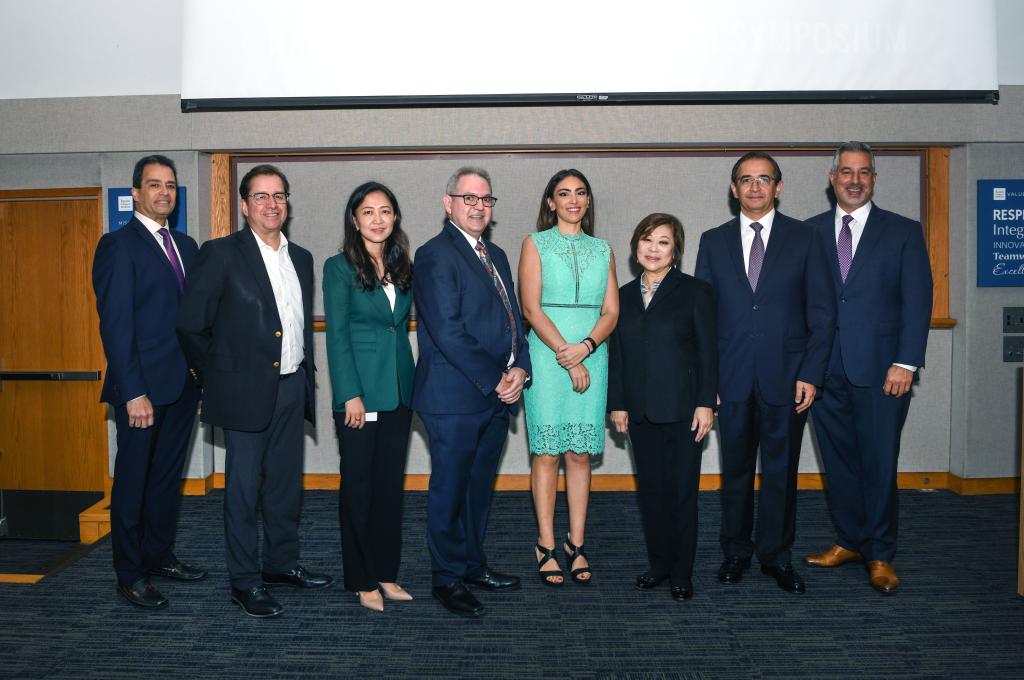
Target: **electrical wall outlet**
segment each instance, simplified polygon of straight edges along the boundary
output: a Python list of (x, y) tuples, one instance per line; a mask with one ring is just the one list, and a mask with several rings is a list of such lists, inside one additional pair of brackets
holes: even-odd
[(1003, 333), (1024, 333), (1024, 307), (1003, 307)]
[(1024, 362), (1024, 336), (1003, 336), (1003, 362), (1008, 362), (1019, 363)]

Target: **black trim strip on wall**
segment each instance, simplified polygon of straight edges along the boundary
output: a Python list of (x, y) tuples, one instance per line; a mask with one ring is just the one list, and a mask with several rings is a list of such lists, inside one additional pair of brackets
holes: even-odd
[(981, 103), (998, 104), (999, 90), (893, 90), (886, 91), (734, 92), (584, 93), (463, 95), (344, 97), (217, 98), (181, 99), (181, 112), (249, 111), (329, 109), (473, 107), (496, 106), (592, 105), (668, 104), (731, 104), (750, 103), (805, 104), (816, 103)]

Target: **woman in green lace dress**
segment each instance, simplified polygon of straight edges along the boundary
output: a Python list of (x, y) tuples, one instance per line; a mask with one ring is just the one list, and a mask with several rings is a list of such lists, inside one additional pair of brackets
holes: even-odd
[(532, 329), (528, 338), (533, 369), (532, 379), (524, 393), (531, 462), (531, 485), (538, 524), (538, 540), (535, 551), (541, 581), (546, 585), (559, 586), (565, 581), (556, 559), (553, 521), (560, 459), (564, 459), (570, 529), (562, 548), (570, 576), (577, 583), (589, 583), (592, 573), (583, 548), (591, 475), (591, 456), (603, 453), (608, 371), (606, 341), (618, 318), (618, 293), (613, 254), (607, 242), (593, 237), (595, 204), (588, 180), (576, 169), (558, 171), (548, 183), (541, 201), (537, 225), (538, 232), (524, 239), (519, 268), (520, 290), (523, 314)]

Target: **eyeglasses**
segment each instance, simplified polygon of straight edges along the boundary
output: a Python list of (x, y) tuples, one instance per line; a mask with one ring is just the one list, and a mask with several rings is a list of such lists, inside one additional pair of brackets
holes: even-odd
[(281, 192), (277, 192), (272, 194), (264, 192), (250, 193), (248, 197), (257, 205), (263, 206), (269, 204), (272, 199), (274, 203), (286, 203), (290, 195), (289, 193)]
[(495, 197), (490, 195), (480, 196), (473, 194), (464, 194), (460, 195), (456, 194), (449, 194), (450, 197), (455, 198), (462, 198), (462, 199), (466, 205), (473, 206), (480, 202), (482, 202), (485, 207), (493, 207), (496, 203), (498, 199)]
[(755, 185), (765, 186), (769, 185), (775, 181), (775, 178), (767, 175), (753, 176), (746, 175), (739, 177), (738, 184), (747, 187)]

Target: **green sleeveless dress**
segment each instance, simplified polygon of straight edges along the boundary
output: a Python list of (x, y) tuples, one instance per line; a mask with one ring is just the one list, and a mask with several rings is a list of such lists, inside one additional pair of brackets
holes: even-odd
[[(557, 364), (554, 352), (532, 330), (528, 338), (533, 374), (524, 392), (529, 448), (533, 455), (556, 455), (569, 451), (594, 455), (602, 453), (604, 448), (608, 369), (608, 358), (606, 342), (582, 362), (590, 374), (590, 387), (582, 394), (574, 392), (568, 372)], [(542, 286), (541, 307), (568, 343), (578, 342), (590, 334), (599, 316), (607, 285), (611, 251), (607, 242), (582, 233), (571, 236), (562, 235), (556, 227), (530, 235), (541, 259)]]

